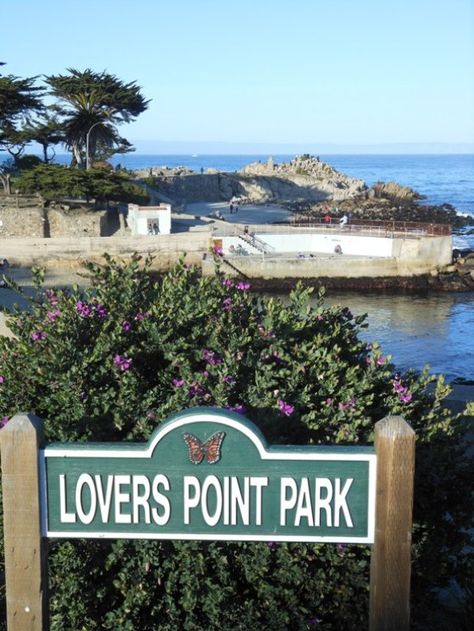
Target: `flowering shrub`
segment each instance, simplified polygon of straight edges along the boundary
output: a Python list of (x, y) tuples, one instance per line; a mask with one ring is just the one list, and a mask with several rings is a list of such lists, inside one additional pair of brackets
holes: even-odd
[[(308, 304), (310, 291), (299, 287), (290, 296), (288, 304), (251, 294), (249, 283), (222, 278), (203, 278), (182, 264), (155, 282), (138, 257), (125, 266), (107, 258), (105, 266), (87, 265), (93, 287), (82, 290), (42, 290), (38, 272), (38, 293), (29, 310), (12, 313), (10, 325), (16, 337), (0, 339), (0, 426), (18, 411), (29, 410), (44, 419), (47, 441), (91, 441), (146, 440), (157, 425), (173, 413), (196, 405), (217, 406), (244, 414), (261, 428), (269, 443), (371, 443), (375, 422), (388, 414), (402, 414), (417, 432), (413, 589), (415, 606), (427, 603), (433, 588), (446, 583), (461, 563), (470, 508), (465, 486), (469, 472), (460, 450), (458, 420), (441, 406), (448, 386), (428, 374), (398, 373), (376, 344), (368, 345), (357, 336), (365, 320), (340, 307), (325, 307), (321, 299), (313, 309)], [(259, 543), (120, 541), (64, 541), (50, 546), (51, 629), (171, 630), (180, 629), (366, 629), (370, 548), (366, 546)]]

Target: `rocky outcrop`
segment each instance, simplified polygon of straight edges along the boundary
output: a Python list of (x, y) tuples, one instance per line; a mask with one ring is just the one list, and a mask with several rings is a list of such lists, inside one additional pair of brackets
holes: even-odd
[(289, 163), (275, 164), (271, 158), (265, 163), (255, 162), (234, 173), (207, 173), (197, 174), (183, 168), (170, 170), (162, 168), (152, 168), (147, 172), (139, 171), (136, 176), (146, 176), (146, 182), (180, 203), (204, 201), (211, 202), (226, 201), (234, 197), (241, 198), (244, 202), (257, 203), (276, 202), (280, 203), (317, 202), (325, 200), (341, 200), (360, 195), (367, 190), (366, 184), (361, 180), (344, 175), (328, 165), (311, 156), (306, 155), (297, 157)]

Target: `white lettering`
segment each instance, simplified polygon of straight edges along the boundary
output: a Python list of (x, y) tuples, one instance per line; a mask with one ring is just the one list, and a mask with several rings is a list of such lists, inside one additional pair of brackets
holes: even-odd
[(262, 519), (262, 489), (268, 485), (268, 477), (250, 477), (250, 485), (256, 488), (255, 497), (255, 505), (256, 521), (256, 525), (261, 525)]
[[(134, 475), (132, 478), (133, 513), (133, 523), (140, 523), (140, 506), (143, 510), (143, 517), (144, 523), (149, 524), (151, 522), (149, 501), (151, 489), (149, 479), (144, 475)], [(144, 490), (140, 494), (140, 488)]]
[(314, 526), (312, 511), (311, 498), (308, 478), (304, 477), (301, 481), (296, 508), (295, 523), (294, 521), (295, 526), (299, 526), (302, 518), (306, 518), (309, 526)]
[[(199, 505), (200, 497), (200, 487), (199, 480), (194, 476), (184, 476), (184, 487), (183, 491), (184, 509), (184, 524), (190, 524), (190, 510), (197, 507)], [(194, 493), (195, 494), (191, 495), (191, 490), (194, 489)]]
[(121, 508), (122, 504), (130, 503), (130, 492), (123, 492), (121, 487), (125, 485), (130, 485), (131, 481), (131, 475), (116, 475), (114, 479), (115, 507), (115, 523), (129, 524), (132, 520), (132, 515), (129, 513), (122, 513)]
[(101, 517), (103, 523), (107, 523), (109, 520), (110, 511), (112, 494), (113, 488), (113, 480), (114, 476), (112, 475), (107, 476), (107, 484), (105, 493), (104, 497), (104, 492), (102, 484), (102, 480), (100, 475), (95, 475), (95, 482), (97, 490), (97, 496)]
[(67, 512), (66, 482), (64, 473), (59, 476), (59, 488), (60, 510), (60, 521), (63, 523), (76, 523), (76, 514)]
[(345, 521), (348, 527), (352, 528), (353, 524), (347, 503), (346, 496), (352, 484), (353, 480), (352, 478), (347, 479), (341, 492), (341, 480), (336, 477), (335, 484), (334, 526), (338, 527), (340, 523), (340, 512), (343, 512)]
[[(76, 510), (80, 521), (85, 524), (90, 524), (93, 520), (96, 512), (97, 502), (94, 482), (92, 476), (86, 473), (84, 473), (79, 476), (76, 486), (75, 496)], [(90, 498), (89, 509), (86, 513), (82, 501), (83, 487), (88, 486)]]
[[(202, 489), (202, 496), (204, 499), (201, 508), (204, 520), (210, 526), (215, 526), (219, 520), (222, 510), (222, 490), (218, 478), (213, 475), (206, 477)], [(216, 495), (214, 515), (211, 515), (209, 511), (209, 499), (208, 497), (209, 487), (213, 487)]]
[[(297, 488), (296, 481), (292, 478), (286, 477), (282, 477), (280, 481), (280, 525), (285, 526), (286, 524), (286, 512), (292, 509), (296, 505), (297, 497)], [(287, 490), (291, 491), (290, 492), (290, 496), (287, 498)]]
[(169, 491), (170, 489), (169, 479), (164, 474), (158, 474), (153, 478), (152, 492), (154, 500), (161, 506), (163, 507), (163, 513), (161, 516), (156, 508), (152, 509), (153, 522), (161, 526), (165, 525), (169, 520), (171, 513), (171, 508), (169, 499), (159, 491), (159, 487), (163, 486), (164, 490)]
[[(327, 478), (316, 478), (315, 483), (315, 515), (314, 522), (316, 527), (321, 526), (321, 511), (326, 510), (326, 527), (332, 527), (332, 516), (330, 503), (333, 495), (332, 482)], [(322, 498), (322, 490), (326, 489), (326, 496)]]

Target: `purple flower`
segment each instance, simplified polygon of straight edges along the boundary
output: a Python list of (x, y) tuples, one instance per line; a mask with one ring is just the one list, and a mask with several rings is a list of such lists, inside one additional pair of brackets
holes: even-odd
[(87, 318), (85, 317), (90, 317), (92, 314), (92, 308), (86, 303), (81, 302), (83, 301), (77, 301), (76, 304), (76, 312), (82, 317)]
[(144, 312), (139, 312), (134, 316), (134, 320), (138, 321), (142, 321), (151, 315), (150, 314), (149, 312), (142, 313)]
[(222, 359), (213, 351), (208, 349), (204, 349), (202, 352), (203, 359), (209, 364), (214, 366), (222, 363)]
[(315, 616), (309, 620), (308, 621), (309, 626), (312, 627), (316, 626), (320, 624), (322, 620), (316, 616)]
[(280, 399), (277, 400), (278, 407), (282, 414), (286, 416), (290, 416), (293, 414), (295, 407), (290, 404), (287, 403)]
[(396, 394), (398, 394), (399, 400), (404, 403), (409, 403), (412, 399), (412, 394), (407, 387), (402, 385), (400, 378), (397, 375), (392, 382), (393, 389)]
[(239, 290), (242, 291), (247, 291), (251, 287), (250, 283), (240, 281), (242, 282), (238, 282), (235, 287)]
[(58, 317), (61, 315), (61, 311), (58, 309), (54, 309), (56, 310), (49, 311), (47, 314), (47, 318), (52, 322)]
[(232, 304), (233, 306), (232, 300), (229, 296), (228, 298), (225, 298), (222, 303), (224, 310), (229, 311), (232, 309)]
[(222, 285), (227, 288), (230, 288), (234, 286), (234, 282), (231, 280), (227, 278), (226, 278), (222, 280)]
[(347, 544), (343, 544), (339, 543), (336, 547), (337, 553), (340, 557), (343, 557), (345, 554), (347, 548)]
[(118, 354), (114, 357), (113, 361), (116, 366), (122, 371), (126, 371), (130, 368), (132, 363), (132, 359), (125, 356), (123, 356)]
[(383, 356), (379, 356), (376, 360), (376, 365), (380, 366), (385, 365), (386, 362), (386, 358)]
[(130, 322), (126, 320), (125, 319), (122, 323), (122, 329), (124, 332), (128, 332), (130, 331), (132, 327)]
[(267, 542), (267, 544), (271, 551), (273, 551), (278, 548), (279, 543), (274, 541), (271, 541)]
[(51, 305), (55, 306), (56, 305), (60, 302), (59, 298), (56, 294), (52, 289), (46, 289), (45, 293), (47, 298)]
[(203, 395), (205, 391), (202, 387), (202, 386), (196, 383), (192, 383), (188, 390), (188, 394), (189, 398), (192, 398), (196, 396), (201, 396)]
[(352, 398), (345, 402), (341, 402), (338, 404), (338, 408), (340, 411), (344, 411), (347, 409), (353, 408), (355, 407), (356, 399)]
[(327, 398), (324, 403), (325, 403), (326, 406), (331, 406), (333, 404), (334, 400), (333, 398)]
[(2, 428), (9, 422), (10, 418), (7, 416), (3, 416), (0, 420), (0, 428)]
[(235, 383), (235, 379), (233, 376), (229, 375), (224, 375), (223, 379), (224, 383), (225, 383), (229, 385), (234, 385)]
[(224, 252), (222, 247), (218, 246), (214, 246), (213, 249), (213, 253), (217, 256), (223, 256)]
[(238, 414), (245, 415), (246, 411), (246, 410), (245, 406), (239, 404), (235, 406), (229, 406), (225, 409), (227, 409)]
[(0, 384), (3, 384), (5, 380), (4, 376), (2, 375), (0, 375)]
[(44, 331), (40, 330), (39, 330), (31, 333), (31, 339), (34, 341), (39, 341), (44, 340), (47, 336), (47, 335)]
[(98, 317), (102, 319), (106, 318), (108, 314), (108, 312), (106, 308), (101, 304), (97, 304), (95, 307), (95, 311)]
[(182, 387), (185, 383), (185, 380), (183, 379), (174, 378), (172, 381), (173, 386), (176, 388)]

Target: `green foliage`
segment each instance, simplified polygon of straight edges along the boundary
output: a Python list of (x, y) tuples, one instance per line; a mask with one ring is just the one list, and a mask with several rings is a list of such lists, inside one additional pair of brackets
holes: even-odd
[(42, 111), (43, 107), (42, 100), (43, 90), (35, 85), (36, 77), (22, 79), (12, 75), (0, 75), (0, 148), (5, 149), (13, 155), (20, 155), (28, 141), (27, 137), (23, 135), (23, 127), (31, 115)]
[(119, 201), (142, 204), (146, 204), (149, 198), (142, 190), (131, 182), (127, 175), (121, 173), (109, 172), (103, 169), (92, 169), (88, 171), (73, 169), (64, 166), (52, 164), (40, 164), (34, 168), (24, 171), (14, 180), (16, 188), (25, 193), (40, 193), (45, 199), (50, 200), (67, 197), (90, 200), (95, 198), (96, 202), (113, 201)]
[(73, 151), (74, 160), (79, 166), (87, 161), (86, 150), (89, 149), (89, 157), (104, 159), (115, 153), (123, 153), (132, 150), (131, 144), (117, 133), (117, 125), (131, 122), (148, 107), (148, 103), (141, 94), (139, 86), (134, 82), (125, 83), (107, 72), (98, 73), (88, 69), (81, 71), (69, 67), (67, 75), (53, 75), (46, 78), (52, 94), (59, 101), (66, 146)]
[[(285, 306), (279, 299), (257, 297), (248, 291), (248, 284), (218, 277), (203, 278), (182, 263), (156, 282), (138, 257), (125, 266), (106, 257), (106, 265), (87, 265), (92, 284), (91, 289), (43, 290), (38, 272), (38, 294), (28, 311), (14, 311), (9, 322), (16, 337), (0, 339), (0, 417), (5, 421), (20, 410), (29, 410), (44, 419), (47, 441), (85, 441), (146, 440), (155, 427), (173, 413), (197, 405), (245, 409), (245, 415), (260, 427), (269, 443), (371, 443), (375, 422), (388, 414), (402, 414), (417, 432), (413, 585), (415, 614), (430, 610), (433, 590), (462, 575), (465, 565), (471, 502), (466, 492), (472, 471), (462, 453), (459, 423), (441, 404), (450, 388), (427, 372), (399, 374), (377, 345), (367, 345), (358, 337), (365, 318), (354, 318), (347, 308), (323, 306), (322, 296), (314, 309), (307, 304), (311, 292), (298, 286)], [(369, 547), (364, 546), (244, 543), (62, 541), (49, 547), (52, 630), (103, 629), (118, 630), (295, 629), (353, 630), (367, 627)], [(132, 360), (127, 370), (121, 370), (113, 360), (118, 355)]]

